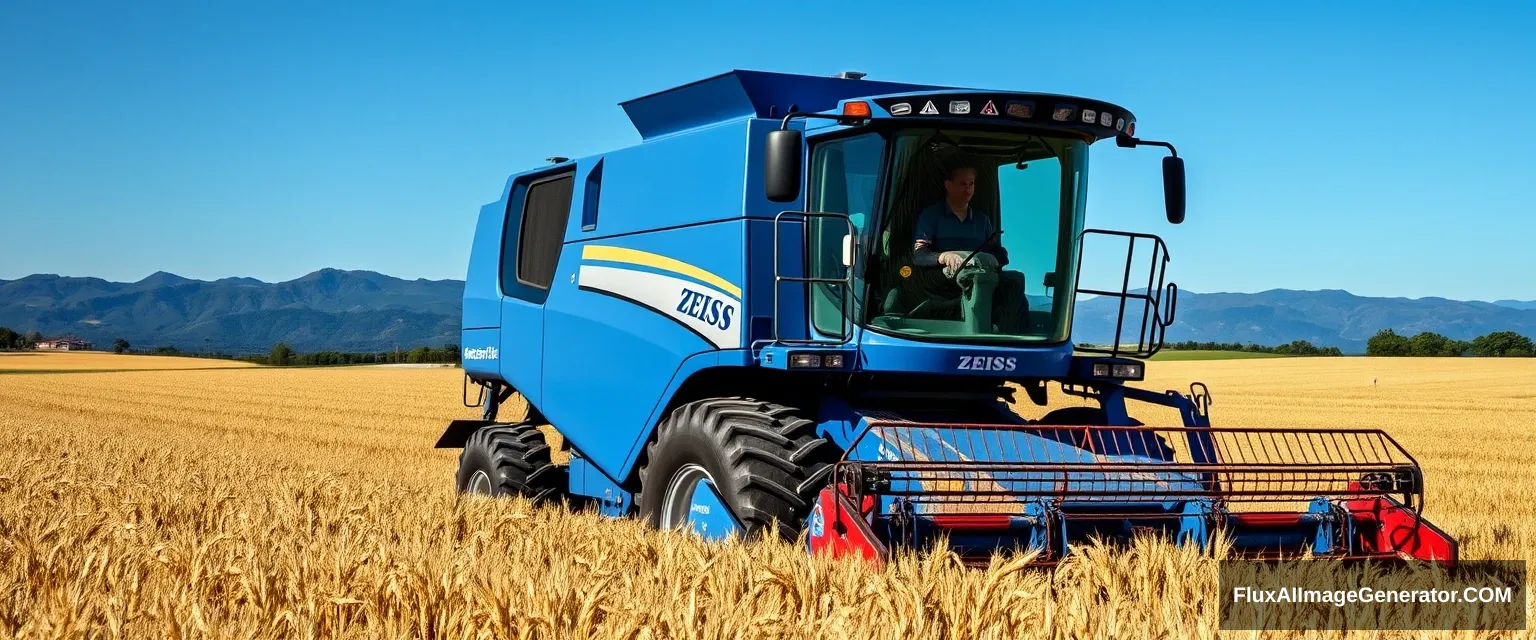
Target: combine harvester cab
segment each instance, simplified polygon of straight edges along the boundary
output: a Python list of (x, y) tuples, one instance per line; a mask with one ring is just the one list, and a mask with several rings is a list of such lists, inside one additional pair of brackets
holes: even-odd
[[(477, 386), (481, 419), (453, 421), (436, 446), (461, 449), (458, 491), (572, 504), (712, 537), (763, 533), (805, 540), (813, 550), (883, 559), (896, 548), (923, 548), (943, 536), (964, 557), (979, 562), (997, 549), (1038, 549), (1041, 562), (1056, 562), (1088, 539), (1123, 540), (1147, 531), (1203, 547), (1224, 530), (1241, 555), (1269, 557), (1307, 552), (1325, 558), (1415, 558), (1455, 563), (1457, 544), (1421, 518), (1424, 478), (1414, 459), (1380, 430), (1212, 429), (1204, 385), (1160, 393), (1136, 388), (1174, 319), (1178, 289), (1164, 278), (1169, 251), (1157, 235), (1085, 228), (1089, 147), (1163, 147), (1164, 206), (1170, 224), (1184, 221), (1184, 164), (1170, 143), (1137, 138), (1137, 118), (1121, 105), (1084, 97), (872, 81), (852, 72), (830, 77), (735, 71), (622, 103), (642, 142), (584, 159), (563, 158), (508, 178), (497, 200), (481, 208), (465, 283), (463, 334), (465, 380)], [(1116, 302), (1114, 339), (1108, 346), (1072, 343), (1073, 309), (1084, 294)], [(1125, 244), (1123, 274), (1113, 246), (1115, 286), (1084, 286), (1088, 242)], [(1183, 425), (1150, 428), (1131, 416), (1134, 401), (1178, 409)], [(516, 394), (528, 408), (522, 419), (499, 420), (500, 407)], [(1056, 387), (1086, 406), (1044, 411)], [(553, 431), (570, 463), (555, 464)]]

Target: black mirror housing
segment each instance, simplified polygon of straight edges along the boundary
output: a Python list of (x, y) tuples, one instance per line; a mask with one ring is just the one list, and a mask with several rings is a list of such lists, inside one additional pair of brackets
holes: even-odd
[(1185, 218), (1186, 194), (1184, 159), (1174, 156), (1163, 157), (1162, 164), (1166, 212), (1168, 221), (1173, 224), (1181, 224)]
[(789, 129), (781, 129), (768, 132), (766, 139), (764, 158), (764, 185), (766, 197), (772, 202), (790, 202), (799, 199), (802, 177), (803, 137), (801, 131)]

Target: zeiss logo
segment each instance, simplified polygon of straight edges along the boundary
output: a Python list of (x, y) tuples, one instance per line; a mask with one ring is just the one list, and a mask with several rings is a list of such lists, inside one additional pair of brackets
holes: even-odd
[(710, 508), (707, 506), (698, 504), (694, 504), (690, 506), (690, 511), (701, 515), (710, 515)]
[(729, 329), (735, 308), (729, 301), (716, 299), (707, 294), (684, 288), (681, 291), (681, 298), (676, 308), (677, 311), (701, 320), (722, 330)]
[(1015, 357), (965, 356), (961, 356), (958, 370), (977, 371), (1014, 371), (1017, 365)]
[(494, 347), (474, 348), (467, 347), (463, 349), (462, 360), (496, 360), (499, 354), (498, 349)]

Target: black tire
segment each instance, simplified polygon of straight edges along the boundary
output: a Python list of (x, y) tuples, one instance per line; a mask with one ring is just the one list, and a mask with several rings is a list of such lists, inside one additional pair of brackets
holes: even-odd
[(639, 471), (641, 487), (639, 502), (641, 516), (654, 527), (661, 527), (666, 492), (674, 476), (690, 464), (703, 468), (744, 530), (744, 537), (773, 534), (790, 541), (797, 537), (840, 453), (831, 441), (816, 436), (814, 422), (799, 416), (793, 408), (744, 398), (713, 398), (682, 405), (659, 425), (655, 437), (647, 447), (647, 459)]
[[(1036, 423), (1043, 425), (1078, 426), (1107, 426), (1108, 422), (1107, 414), (1102, 408), (1086, 407), (1070, 407), (1050, 411)], [(1129, 418), (1132, 426), (1142, 426), (1141, 422), (1134, 418)]]
[[(550, 448), (534, 423), (483, 426), (471, 434), (461, 452), (456, 480), (457, 490), (462, 493), (485, 493), (497, 497), (522, 495), (537, 503), (554, 502), (568, 490), (568, 468), (551, 464)], [(477, 479), (476, 474), (484, 474), (483, 479)]]

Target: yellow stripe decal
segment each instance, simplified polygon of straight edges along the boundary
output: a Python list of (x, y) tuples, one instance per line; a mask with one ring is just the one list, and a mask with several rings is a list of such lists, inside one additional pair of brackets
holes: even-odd
[(585, 245), (582, 251), (582, 259), (587, 260), (597, 260), (632, 264), (649, 267), (690, 277), (715, 286), (739, 299), (741, 295), (741, 289), (720, 276), (695, 266), (666, 256), (623, 247), (594, 245)]

